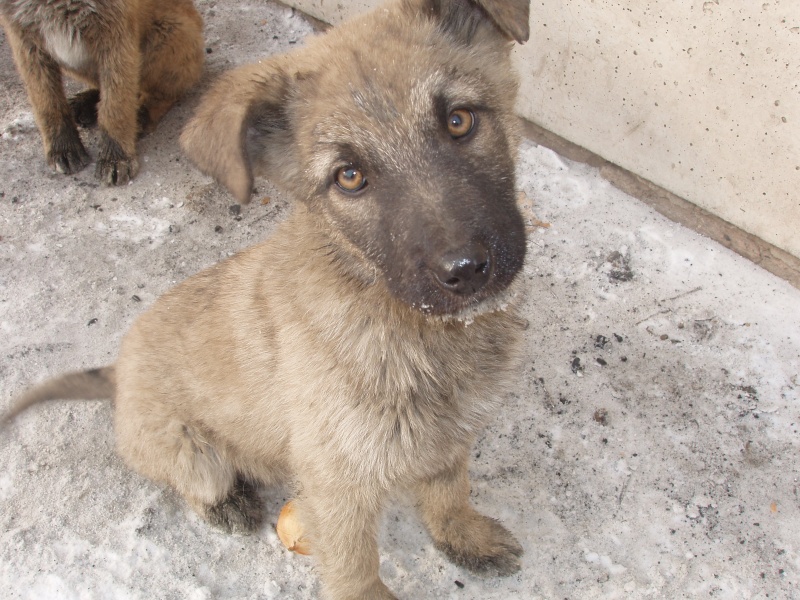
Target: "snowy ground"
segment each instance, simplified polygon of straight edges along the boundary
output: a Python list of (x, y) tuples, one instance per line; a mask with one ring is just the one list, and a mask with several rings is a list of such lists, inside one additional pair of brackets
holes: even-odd
[[(798, 453), (800, 442), (800, 291), (714, 243), (667, 220), (607, 184), (593, 169), (567, 161), (527, 142), (522, 145), (519, 186), (532, 201), (535, 217), (551, 226), (533, 228), (529, 239), (527, 360), (515, 392), (476, 446), (472, 468), (474, 502), (481, 510), (501, 519), (526, 546), (522, 572), (508, 579), (480, 579), (446, 562), (433, 548), (411, 508), (402, 499), (387, 511), (381, 546), (382, 576), (402, 598), (504, 599), (685, 598), (800, 598), (800, 503)], [(177, 147), (177, 136), (207, 81), (140, 144), (144, 167), (132, 185), (117, 190), (96, 185), (91, 167), (73, 178), (52, 174), (45, 165), (37, 132), (5, 38), (0, 35), (0, 336), (0, 408), (30, 383), (63, 370), (112, 363), (122, 334), (140, 312), (175, 283), (235, 251), (266, 237), (290, 206), (265, 180), (254, 203), (238, 211), (231, 198), (190, 166)], [(284, 551), (273, 530), (285, 490), (263, 490), (270, 523), (254, 537), (231, 537), (215, 532), (193, 515), (176, 495), (127, 471), (115, 454), (107, 401), (40, 406), (22, 417), (0, 440), (0, 597), (38, 599), (315, 599), (319, 589), (310, 559)], [(249, 2), (199, 3), (206, 20), (209, 77), (235, 65), (293, 47), (312, 29), (286, 7)], [(89, 134), (89, 151), (96, 156), (96, 134)]]

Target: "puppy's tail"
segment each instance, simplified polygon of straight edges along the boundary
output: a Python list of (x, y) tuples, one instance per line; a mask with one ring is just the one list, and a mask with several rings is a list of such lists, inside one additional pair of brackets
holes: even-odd
[(41, 402), (61, 399), (66, 400), (84, 400), (107, 399), (113, 398), (116, 389), (115, 380), (115, 371), (113, 366), (70, 373), (48, 380), (29, 390), (15, 401), (9, 411), (0, 417), (0, 431), (26, 409)]

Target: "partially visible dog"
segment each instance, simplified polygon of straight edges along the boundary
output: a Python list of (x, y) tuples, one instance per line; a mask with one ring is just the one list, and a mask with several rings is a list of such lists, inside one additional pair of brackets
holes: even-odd
[[(190, 0), (0, 0), (0, 18), (11, 46), (18, 70), (24, 81), (42, 139), (48, 164), (58, 172), (69, 174), (79, 171), (89, 163), (89, 156), (80, 138), (76, 125), (89, 126), (100, 123), (101, 143), (96, 165), (96, 177), (109, 185), (126, 184), (138, 171), (136, 144), (139, 133), (150, 131), (180, 96), (200, 78), (203, 61), (202, 19)], [(89, 88), (68, 101), (63, 90), (62, 71), (88, 84)]]
[(436, 546), (452, 561), (478, 573), (508, 575), (519, 570), (522, 547), (500, 523), (479, 513), (470, 505), (468, 471), (471, 444), (488, 418), (497, 412), (518, 363), (522, 327), (514, 297), (527, 248), (523, 222), (515, 202), (515, 162), (519, 134), (513, 110), (517, 83), (510, 64), (511, 39), (527, 39), (528, 0), (400, 0), (330, 31), (298, 51), (229, 72), (207, 94), (181, 138), (186, 151), (201, 168), (223, 181), (243, 203), (250, 198), (254, 171), (264, 171), (299, 201), (273, 238), (187, 280), (157, 301), (126, 335), (115, 367), (63, 376), (22, 397), (7, 419), (33, 403), (48, 399), (113, 396), (118, 452), (139, 473), (174, 487), (208, 522), (235, 532), (258, 528), (262, 509), (253, 484), (286, 480), (293, 483), (300, 519), (309, 531), (327, 599), (394, 599), (380, 578), (376, 528), (383, 507), (395, 489), (411, 490)]

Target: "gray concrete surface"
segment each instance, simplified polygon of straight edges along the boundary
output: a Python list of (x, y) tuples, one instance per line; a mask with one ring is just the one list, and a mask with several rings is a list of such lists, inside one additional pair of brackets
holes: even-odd
[[(527, 142), (521, 148), (519, 183), (531, 228), (526, 271), (527, 357), (515, 391), (476, 445), (472, 467), (474, 503), (503, 521), (524, 544), (523, 571), (508, 579), (480, 579), (448, 563), (433, 547), (405, 498), (388, 508), (381, 532), (382, 577), (401, 598), (503, 599), (698, 598), (800, 598), (800, 503), (798, 453), (800, 442), (800, 291), (714, 243), (667, 220), (609, 185), (597, 172)], [(208, 74), (200, 88), (167, 116), (159, 130), (141, 142), (142, 171), (131, 185), (119, 189), (97, 186), (91, 169), (67, 178), (50, 172), (4, 37), (0, 36), (0, 360), (0, 409), (29, 384), (67, 369), (96, 366), (113, 361), (120, 338), (136, 316), (173, 284), (267, 235), (292, 204), (262, 179), (254, 203), (242, 208), (181, 156), (176, 136), (211, 77), (229, 67), (299, 45), (312, 29), (288, 8), (263, 2), (199, 3), (206, 20)], [(115, 454), (108, 402), (78, 402), (41, 406), (23, 416), (0, 440), (0, 597), (41, 599), (310, 599), (320, 591), (311, 560), (285, 551), (272, 529), (286, 490), (263, 490), (269, 522), (255, 537), (229, 537), (208, 528), (171, 492), (130, 473)], [(89, 132), (89, 150), (96, 155), (96, 134)]]

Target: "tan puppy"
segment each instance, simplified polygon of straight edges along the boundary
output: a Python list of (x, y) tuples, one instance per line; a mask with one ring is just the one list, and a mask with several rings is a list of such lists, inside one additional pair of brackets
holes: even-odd
[(383, 505), (397, 489), (411, 490), (436, 546), (454, 562), (478, 573), (506, 575), (519, 570), (522, 547), (501, 524), (474, 511), (469, 502), (468, 462), (471, 444), (488, 417), (497, 411), (515, 368), (522, 328), (512, 302), (526, 247), (523, 222), (515, 203), (515, 159), (518, 134), (513, 109), (516, 86), (509, 59), (511, 37), (527, 38), (528, 1), (485, 1), (485, 8), (460, 0), (402, 0), (315, 38), (302, 50), (230, 72), (208, 93), (182, 138), (187, 152), (201, 167), (228, 185), (241, 201), (249, 199), (254, 169), (266, 172), (292, 192), (299, 204), (271, 239), (187, 280), (157, 301), (126, 334), (115, 367), (65, 376), (35, 389), (20, 400), (8, 418), (33, 403), (47, 399), (114, 396), (118, 450), (130, 466), (146, 476), (173, 486), (207, 521), (232, 531), (254, 531), (263, 515), (253, 484), (286, 480), (293, 485), (301, 520), (308, 528), (327, 599), (393, 599), (380, 577), (376, 530)]
[[(67, 174), (79, 171), (89, 163), (89, 156), (81, 141), (76, 125), (90, 126), (100, 122), (101, 144), (95, 171), (96, 177), (107, 184), (125, 185), (137, 172), (136, 141), (139, 133), (151, 130), (177, 99), (200, 78), (203, 61), (202, 19), (189, 0), (0, 0), (0, 21), (4, 26), (18, 70), (24, 81), (43, 141), (47, 163), (58, 172)], [(63, 90), (62, 71), (88, 84), (90, 88), (68, 101)]]

